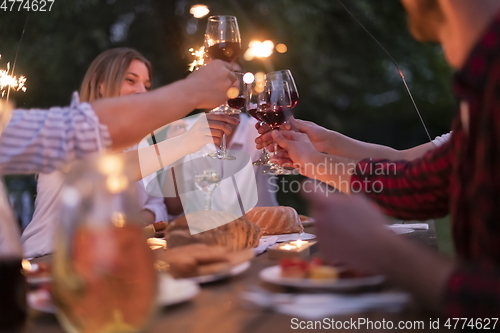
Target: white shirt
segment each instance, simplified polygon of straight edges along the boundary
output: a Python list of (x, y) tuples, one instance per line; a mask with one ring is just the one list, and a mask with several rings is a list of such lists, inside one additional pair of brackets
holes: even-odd
[[(65, 173), (62, 171), (55, 171), (49, 174), (39, 174), (37, 186), (37, 196), (35, 202), (35, 211), (31, 221), (21, 235), (21, 239), (24, 250), (24, 257), (31, 258), (47, 254), (53, 252), (53, 241), (56, 229), (59, 225), (61, 208), (60, 197), (60, 191), (64, 185)], [(143, 208), (149, 210), (154, 213), (156, 222), (161, 221), (167, 221), (167, 213), (163, 198), (154, 197), (147, 194), (141, 182), (136, 183), (139, 201)], [(77, 108), (79, 105), (79, 99), (77, 94), (73, 94), (70, 108)], [(98, 138), (96, 141), (96, 151), (104, 148)], [(90, 133), (97, 134), (93, 129)], [(130, 149), (137, 149), (135, 146)]]
[[(264, 167), (251, 166), (251, 162), (259, 158), (261, 152), (255, 148), (254, 140), (258, 135), (255, 125), (256, 121), (245, 114), (240, 114), (240, 123), (236, 128), (228, 147), (229, 153), (237, 157), (236, 161), (224, 161), (214, 158), (203, 158), (204, 154), (216, 151), (213, 144), (206, 145), (196, 153), (188, 155), (177, 163), (174, 163), (175, 177), (180, 194), (183, 207), (185, 213), (202, 210), (205, 206), (205, 197), (201, 191), (197, 189), (193, 178), (195, 174), (199, 174), (206, 170), (212, 169), (222, 175), (223, 179), (213, 192), (212, 210), (230, 212), (240, 217), (243, 209), (246, 211), (254, 206), (277, 206), (276, 194), (278, 187), (275, 182), (277, 177), (263, 173)], [(164, 168), (156, 181), (152, 181), (147, 184), (148, 193), (160, 196), (174, 196), (171, 166)], [(186, 118), (188, 128), (194, 124), (197, 118)], [(256, 193), (251, 193), (256, 184)], [(227, 177), (227, 175), (234, 175), (234, 177)], [(157, 187), (158, 181), (161, 186)]]

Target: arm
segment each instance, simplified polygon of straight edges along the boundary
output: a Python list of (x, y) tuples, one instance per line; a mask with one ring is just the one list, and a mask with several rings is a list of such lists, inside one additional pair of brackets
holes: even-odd
[(219, 105), (227, 99), (226, 92), (235, 78), (230, 69), (230, 65), (220, 61), (215, 61), (193, 73), (185, 79), (147, 93), (100, 100), (90, 103), (83, 103), (73, 107), (61, 108), (52, 108), (48, 110), (14, 110), (12, 119), (6, 128), (0, 144), (0, 164), (3, 174), (14, 173), (48, 173), (60, 167), (65, 163), (97, 151), (102, 148), (122, 149), (135, 143), (154, 130), (185, 115), (196, 108), (209, 108)]
[[(300, 120), (293, 118), (289, 119), (288, 124), (283, 125), (281, 129), (290, 130), (294, 130), (306, 134), (317, 150), (327, 154), (339, 156), (358, 161), (367, 158), (397, 160), (412, 160), (421, 157), (429, 150), (436, 148), (436, 145), (430, 142), (405, 150), (397, 150), (386, 146), (359, 141), (339, 133), (335, 131), (329, 130), (312, 122)], [(257, 148), (262, 148), (263, 145), (268, 145), (271, 139), (270, 133), (266, 133), (269, 129), (265, 126), (259, 126), (259, 132), (262, 136), (256, 140)]]
[(290, 131), (272, 131), (272, 137), (284, 151), (280, 151), (273, 159), (280, 164), (289, 164), (299, 169), (300, 173), (310, 178), (320, 180), (346, 193), (365, 193), (381, 207), (386, 214), (403, 219), (425, 219), (438, 217), (446, 215), (449, 210), (449, 178), (451, 171), (453, 158), (449, 143), (430, 151), (422, 158), (412, 161), (365, 160), (358, 162), (341, 157), (321, 153), (316, 150), (306, 134)]
[(444, 313), (446, 301), (445, 295), (448, 281), (456, 265), (453, 261), (446, 259), (423, 247), (396, 235), (391, 231), (384, 227), (387, 221), (368, 200), (358, 195), (349, 196), (339, 195), (331, 195), (327, 196), (323, 193), (311, 193), (310, 201), (314, 208), (316, 219), (318, 223), (318, 234), (320, 249), (326, 259), (333, 262), (342, 262), (355, 269), (376, 274), (384, 274), (392, 283), (409, 291), (421, 304), (438, 313)]

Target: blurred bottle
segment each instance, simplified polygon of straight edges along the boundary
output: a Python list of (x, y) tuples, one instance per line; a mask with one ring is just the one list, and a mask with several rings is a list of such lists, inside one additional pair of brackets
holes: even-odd
[(116, 155), (104, 155), (92, 160), (74, 165), (68, 174), (66, 184), (62, 191), (62, 224), (57, 235), (52, 272), (53, 276), (52, 291), (53, 297), (58, 310), (58, 318), (68, 332), (108, 333), (119, 332), (136, 332), (143, 331), (154, 313), (156, 307), (157, 285), (157, 274), (154, 268), (153, 254), (147, 245), (142, 223), (138, 215), (140, 209), (132, 181), (127, 177), (125, 168), (126, 162)]

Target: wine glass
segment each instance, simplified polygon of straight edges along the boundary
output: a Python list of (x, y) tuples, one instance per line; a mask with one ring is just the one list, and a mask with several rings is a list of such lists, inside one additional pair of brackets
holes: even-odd
[[(211, 59), (219, 59), (228, 62), (232, 62), (241, 52), (241, 38), (236, 17), (232, 16), (220, 15), (222, 16), (213, 16), (209, 17), (206, 29), (204, 42), (205, 56)], [(228, 94), (229, 99), (225, 104), (210, 111), (214, 113), (238, 114), (240, 109), (245, 105), (239, 98), (239, 92), (243, 93), (244, 90), (238, 88), (242, 83), (242, 75), (237, 75), (238, 79), (234, 87), (229, 89)], [(225, 135), (223, 135), (221, 147), (214, 153), (209, 156), (225, 160), (233, 160), (236, 158), (227, 153), (226, 147)]]
[(139, 216), (140, 208), (131, 174), (126, 167), (130, 162), (117, 155), (101, 155), (94, 159), (76, 163), (67, 175), (65, 185), (62, 191), (61, 224), (55, 239), (55, 248), (52, 272), (53, 280), (51, 289), (59, 320), (68, 332), (137, 332), (144, 331), (156, 309), (157, 287), (157, 275), (154, 255), (147, 244), (143, 226)]
[(216, 170), (212, 169), (202, 170), (202, 173), (194, 175), (194, 180), (196, 187), (204, 192), (205, 196), (205, 210), (212, 210), (212, 198), (213, 192), (219, 184), (222, 178), (221, 174), (219, 174)]
[[(296, 92), (293, 94), (294, 91), (286, 76), (282, 75), (288, 71), (280, 71), (278, 72), (273, 72), (266, 75), (266, 81), (264, 91), (259, 97), (260, 105), (257, 109), (260, 119), (269, 126), (271, 130), (278, 130), (281, 125), (292, 115), (292, 109), (298, 97), (294, 99)], [(271, 169), (263, 172), (278, 175), (290, 175), (295, 173), (293, 168), (289, 168), (283, 167), (275, 163), (271, 163)], [(276, 155), (278, 148), (276, 141), (274, 144), (274, 151)]]
[[(234, 73), (237, 79), (229, 89), (227, 93), (228, 99), (224, 105), (210, 111), (212, 113), (221, 113), (225, 114), (234, 115), (241, 113), (241, 109), (245, 106), (246, 102), (245, 89), (245, 84), (243, 80), (244, 73)], [(227, 148), (226, 139), (226, 135), (223, 133), (221, 145), (217, 151), (208, 155), (208, 156), (224, 160), (232, 160), (237, 159), (228, 153)]]
[[(260, 79), (257, 74), (255, 78), (251, 83), (246, 84), (246, 113), (256, 119), (262, 126), (264, 123), (262, 120), (258, 111), (262, 104), (264, 103), (260, 95), (264, 92), (265, 76), (264, 74)], [(270, 160), (269, 154), (266, 147), (261, 150), (261, 154), (258, 160), (251, 162), (255, 166), (267, 165), (271, 166), (272, 164)]]

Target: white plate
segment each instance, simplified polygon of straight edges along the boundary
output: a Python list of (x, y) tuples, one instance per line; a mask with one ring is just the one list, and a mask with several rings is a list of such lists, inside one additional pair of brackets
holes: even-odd
[(43, 276), (39, 277), (28, 277), (27, 279), (27, 283), (35, 285), (38, 284), (51, 282), (52, 281), (52, 277), (50, 276)]
[[(175, 279), (166, 274), (159, 274), (159, 281), (157, 303), (161, 306), (168, 306), (184, 302), (193, 298), (199, 293), (200, 289), (198, 284), (188, 279)], [(44, 289), (39, 289), (34, 291), (29, 292), (27, 296), (27, 301), (29, 306), (34, 309), (42, 312), (56, 314), (56, 308), (52, 302), (50, 293)]]
[(191, 299), (196, 296), (200, 292), (200, 288), (198, 284), (188, 279), (175, 279), (170, 276), (166, 274), (160, 274), (159, 279), (159, 283), (158, 304), (163, 306), (167, 306), (177, 304)]
[(263, 280), (270, 283), (286, 286), (301, 288), (318, 288), (342, 291), (354, 290), (360, 288), (380, 285), (385, 279), (382, 275), (357, 278), (329, 279), (311, 279), (289, 278), (285, 278), (281, 277), (281, 267), (277, 265), (263, 269), (259, 274), (259, 277)]
[(277, 242), (284, 242), (298, 240), (310, 240), (316, 238), (316, 236), (312, 234), (308, 233), (294, 233), (292, 234), (270, 235), (262, 236), (261, 238), (265, 239), (272, 236), (278, 236)]
[(390, 225), (386, 227), (395, 233), (399, 235), (400, 234), (406, 234), (414, 232), (415, 230), (410, 228), (398, 227), (391, 227)]
[(250, 266), (250, 261), (248, 261), (234, 267), (229, 271), (215, 274), (200, 276), (188, 278), (190, 280), (199, 284), (209, 283), (212, 282), (224, 279), (229, 277), (238, 275), (242, 273), (247, 270)]

